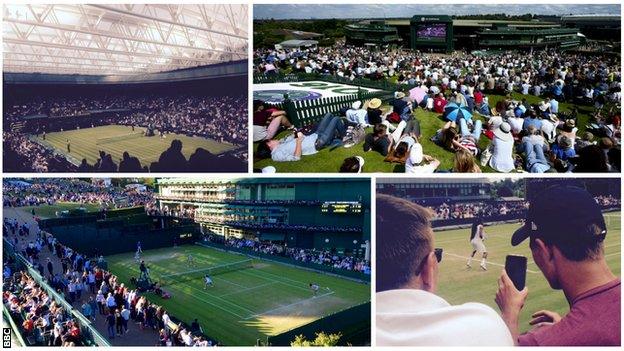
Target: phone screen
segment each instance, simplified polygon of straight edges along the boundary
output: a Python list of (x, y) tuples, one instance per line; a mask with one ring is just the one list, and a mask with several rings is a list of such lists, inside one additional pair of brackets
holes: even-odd
[(523, 256), (513, 255), (506, 255), (505, 269), (507, 274), (510, 278), (518, 290), (523, 290), (525, 286), (526, 278), (527, 262), (527, 258)]

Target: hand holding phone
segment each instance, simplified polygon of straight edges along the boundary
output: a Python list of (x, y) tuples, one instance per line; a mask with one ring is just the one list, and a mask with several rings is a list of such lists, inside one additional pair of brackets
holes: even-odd
[(513, 255), (506, 255), (505, 270), (507, 274), (511, 280), (518, 291), (522, 291), (524, 289), (526, 280), (527, 258), (523, 256)]

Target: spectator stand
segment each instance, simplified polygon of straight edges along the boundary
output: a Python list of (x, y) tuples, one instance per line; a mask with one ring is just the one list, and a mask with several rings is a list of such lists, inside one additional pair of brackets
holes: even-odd
[(236, 253), (253, 258), (257, 258), (294, 267), (306, 269), (319, 273), (331, 275), (346, 279), (349, 279), (366, 284), (370, 284), (371, 276), (364, 273), (337, 269), (332, 267), (314, 263), (308, 263), (295, 260), (288, 257), (266, 254), (245, 248), (238, 248), (214, 242), (206, 241), (196, 242), (197, 245), (232, 253)]
[(16, 252), (12, 244), (5, 238), (3, 238), (3, 244), (4, 252), (15, 259), (17, 265), (25, 268), (28, 274), (34, 279), (36, 283), (44, 289), (49, 296), (59, 304), (77, 321), (80, 326), (83, 341), (87, 343), (85, 346), (95, 346), (106, 347), (111, 346), (107, 339), (100, 334), (90, 321), (70, 304), (50, 286), (30, 262), (20, 254)]

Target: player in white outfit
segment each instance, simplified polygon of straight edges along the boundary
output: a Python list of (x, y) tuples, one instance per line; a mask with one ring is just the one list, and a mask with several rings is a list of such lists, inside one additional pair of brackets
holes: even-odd
[(473, 258), (478, 251), (482, 253), (482, 258), (480, 266), (483, 270), (487, 270), (486, 263), (487, 255), (487, 250), (484, 244), (484, 240), (486, 239), (486, 236), (483, 223), (480, 220), (476, 220), (473, 224), (471, 230), (470, 244), (472, 245), (473, 251), (466, 264), (469, 267), (471, 267), (471, 262)]
[(207, 289), (208, 286), (213, 287), (214, 285), (213, 281), (209, 275), (205, 275), (204, 279), (205, 281), (205, 285), (204, 289)]

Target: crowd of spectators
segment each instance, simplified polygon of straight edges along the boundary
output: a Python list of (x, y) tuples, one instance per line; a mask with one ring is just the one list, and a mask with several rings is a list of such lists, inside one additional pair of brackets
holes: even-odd
[[(93, 321), (99, 318), (105, 319), (109, 339), (122, 337), (129, 332), (128, 323), (138, 323), (142, 329), (151, 329), (158, 334), (158, 346), (216, 346), (216, 342), (203, 336), (200, 326), (195, 322), (188, 326), (183, 323), (174, 323), (164, 308), (147, 300), (144, 290), (127, 286), (119, 281), (117, 276), (98, 266), (103, 258), (90, 258), (62, 244), (51, 234), (28, 226), (15, 219), (4, 218), (4, 231), (18, 250), (53, 288), (71, 304), (80, 306), (80, 310), (85, 317)], [(62, 271), (55, 271), (49, 257), (45, 261), (40, 254), (44, 247), (61, 261)], [(19, 239), (28, 236), (31, 230), (36, 230), (36, 239), (28, 242)], [(19, 250), (19, 241), (24, 241), (24, 250)]]
[[(72, 164), (62, 156), (29, 138), (31, 134), (43, 135), (47, 132), (76, 129), (85, 124), (81, 120), (89, 118), (88, 126), (98, 126), (114, 124), (142, 127), (152, 130), (157, 130), (159, 134), (174, 133), (195, 137), (209, 138), (219, 142), (242, 146), (246, 146), (247, 138), (247, 105), (245, 96), (230, 96), (212, 97), (180, 94), (173, 96), (154, 96), (132, 97), (115, 96), (67, 98), (37, 98), (31, 101), (4, 105), (4, 125), (8, 126), (3, 133), (3, 145), (5, 149), (5, 160), (11, 170), (43, 172), (57, 171), (108, 172), (141, 172), (149, 170), (154, 171), (200, 171), (205, 170), (207, 162), (217, 162), (214, 155), (202, 148), (198, 148), (193, 156), (180, 164), (169, 165), (171, 160), (164, 160), (162, 156), (180, 156), (163, 154), (157, 165), (141, 165), (138, 159), (126, 153), (121, 161), (113, 160), (110, 155), (100, 150), (100, 160), (94, 165), (88, 164), (85, 158), (78, 167)], [(41, 122), (41, 116), (74, 118), (75, 124), (66, 122), (54, 123)], [(169, 154), (175, 153), (173, 142)], [(39, 116), (39, 118), (23, 119), (29, 116)], [(236, 159), (243, 155), (231, 154)]]
[(362, 231), (362, 227), (344, 226), (316, 225), (300, 225), (280, 223), (271, 223), (248, 221), (241, 221), (223, 220), (222, 223), (237, 228), (241, 228), (259, 230), (290, 230), (316, 232), (353, 232), (357, 233)]
[[(302, 73), (335, 76), (348, 82), (357, 78), (376, 80), (396, 80), (401, 87), (389, 103), (392, 110), (379, 118), (379, 103), (363, 108), (360, 102), (346, 112), (344, 122), (373, 127), (375, 132), (366, 137), (363, 151), (375, 150), (385, 156), (394, 155), (392, 162), (406, 163), (405, 172), (428, 173), (438, 170), (439, 160), (425, 154), (418, 140), (424, 136), (454, 154), (452, 172), (480, 172), (479, 163), (500, 172), (620, 172), (621, 110), (621, 76), (619, 59), (611, 55), (562, 52), (555, 49), (532, 52), (510, 51), (489, 55), (476, 55), (458, 51), (450, 55), (427, 54), (399, 49), (374, 50), (337, 44), (331, 47), (287, 50), (257, 49), (254, 54), (255, 71), (269, 76), (279, 73)], [(433, 135), (420, 135), (420, 124), (414, 112), (418, 107), (441, 115), (448, 123)], [(423, 95), (418, 98), (410, 97), (407, 89), (419, 88)], [(536, 103), (526, 102), (530, 94), (542, 100)], [(590, 114), (589, 123), (578, 118), (580, 113)], [(361, 166), (345, 167), (345, 171), (361, 171)], [(494, 94), (505, 98), (496, 101), (486, 94)], [(487, 138), (487, 148), (480, 147), (482, 137)], [(461, 106), (466, 113), (449, 113)], [(575, 107), (559, 107), (560, 103), (572, 103)], [(357, 119), (349, 119), (350, 111)], [(585, 132), (581, 133), (578, 127), (585, 127)]]
[(273, 255), (287, 257), (300, 262), (317, 264), (344, 270), (360, 272), (370, 275), (370, 263), (363, 258), (359, 258), (349, 255), (340, 255), (330, 250), (302, 249), (303, 248), (290, 248), (282, 244), (265, 241), (246, 239), (242, 239), (231, 237), (224, 242), (226, 246), (234, 247), (239, 249), (244, 248), (267, 255)]
[(48, 205), (53, 205), (58, 202), (69, 202), (98, 205), (102, 209), (119, 208), (141, 206), (153, 202), (153, 191), (141, 191), (133, 187), (122, 188), (113, 186), (107, 186), (81, 179), (57, 178), (37, 178), (27, 181), (3, 181), (3, 207), (14, 207)]
[(500, 201), (498, 202), (476, 202), (444, 203), (436, 207), (430, 207), (434, 214), (434, 220), (462, 219), (467, 218), (480, 218), (495, 217), (509, 215), (516, 215), (520, 216), (526, 213), (528, 206), (528, 201)]
[(18, 271), (12, 272), (9, 263), (5, 261), (3, 279), (3, 302), (15, 322), (21, 322), (20, 332), (23, 337), (31, 341), (34, 345), (71, 347), (76, 346), (85, 346), (80, 327), (78, 323), (69, 312), (57, 301), (50, 297), (46, 291), (25, 271)]

